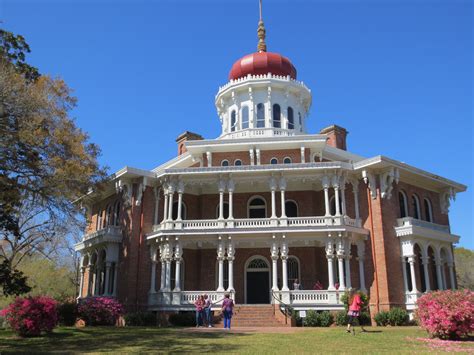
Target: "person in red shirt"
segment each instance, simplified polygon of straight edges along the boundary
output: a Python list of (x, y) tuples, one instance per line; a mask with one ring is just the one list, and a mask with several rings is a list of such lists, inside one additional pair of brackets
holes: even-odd
[(204, 296), (202, 295), (200, 295), (194, 303), (196, 312), (196, 327), (204, 326), (203, 325), (204, 307), (205, 303)]
[(347, 326), (346, 332), (349, 333), (351, 332), (351, 326), (352, 328), (352, 334), (355, 335), (354, 323), (357, 320), (363, 332), (366, 332), (362, 325), (360, 325), (360, 315), (363, 304), (363, 302), (359, 294), (352, 288), (349, 293), (349, 297), (348, 301), (349, 309), (348, 313), (349, 319)]

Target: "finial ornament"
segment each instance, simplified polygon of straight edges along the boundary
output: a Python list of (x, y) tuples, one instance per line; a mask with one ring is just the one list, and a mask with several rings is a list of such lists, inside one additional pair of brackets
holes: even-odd
[(259, 52), (266, 52), (267, 50), (265, 41), (265, 37), (266, 33), (263, 20), (262, 17), (262, 0), (260, 0), (259, 3), (259, 13), (260, 15), (259, 20), (257, 33), (259, 39), (257, 48)]

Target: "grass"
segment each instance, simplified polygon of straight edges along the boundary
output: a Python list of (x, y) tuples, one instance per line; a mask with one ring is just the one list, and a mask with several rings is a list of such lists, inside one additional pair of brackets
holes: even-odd
[(310, 328), (290, 333), (248, 333), (236, 329), (229, 333), (222, 330), (216, 330), (212, 332), (187, 330), (178, 328), (156, 328), (134, 327), (122, 328), (104, 327), (74, 328), (62, 327), (55, 330), (51, 335), (35, 338), (21, 339), (8, 330), (0, 330), (0, 353), (50, 352), (67, 353), (85, 352), (89, 353), (142, 352), (209, 352), (249, 354), (254, 353), (336, 353), (400, 353), (457, 351), (474, 352), (474, 341), (452, 342), (435, 342), (426, 339), (426, 333), (416, 327), (368, 328), (369, 333), (359, 333), (355, 336), (344, 333), (344, 329), (336, 327), (326, 328)]

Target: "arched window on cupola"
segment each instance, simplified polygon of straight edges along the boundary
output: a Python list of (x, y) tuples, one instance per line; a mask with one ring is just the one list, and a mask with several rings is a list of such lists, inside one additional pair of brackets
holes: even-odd
[(264, 128), (265, 126), (265, 110), (264, 105), (263, 103), (259, 103), (258, 105), (257, 103), (257, 123), (256, 127), (259, 128)]
[(288, 107), (287, 111), (288, 121), (288, 129), (294, 129), (294, 113), (292, 107)]
[(280, 105), (276, 104), (274, 104), (273, 107), (273, 127), (276, 128), (281, 128), (281, 112)]
[(237, 121), (236, 116), (236, 112), (234, 109), (231, 113), (231, 132), (234, 132), (236, 129), (236, 125)]
[(249, 108), (248, 106), (244, 106), (242, 109), (242, 129), (246, 129), (249, 128)]
[(298, 112), (298, 118), (300, 130), (301, 133), (303, 131), (302, 120), (301, 112)]
[(420, 202), (418, 196), (414, 194), (413, 196), (412, 194), (412, 204), (413, 214), (413, 218), (418, 219), (420, 219), (421, 215), (420, 210)]

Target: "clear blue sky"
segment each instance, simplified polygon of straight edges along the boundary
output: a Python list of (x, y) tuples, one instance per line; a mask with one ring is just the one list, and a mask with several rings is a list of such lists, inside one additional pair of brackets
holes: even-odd
[[(451, 209), (452, 232), (461, 235), (461, 245), (474, 249), (473, 224), (473, 68), (473, 10), (471, 1), (448, 0), (360, 1), (355, 0), (297, 1), (263, 1), (268, 50), (281, 53), (290, 58), (298, 70), (298, 77), (313, 90), (313, 103), (307, 128), (313, 134), (333, 122), (349, 129), (348, 146), (351, 151), (366, 156), (385, 155), (468, 185), (468, 192), (459, 194)], [(29, 61), (45, 73), (63, 77), (74, 90), (80, 102), (74, 114), (80, 127), (90, 133), (91, 139), (102, 147), (102, 162), (114, 171), (126, 165), (150, 169), (176, 155), (175, 137), (184, 130), (191, 130), (211, 139), (219, 135), (219, 123), (213, 101), (219, 85), (226, 83), (228, 72), (236, 59), (255, 50), (257, 42), (258, 1), (118, 1), (107, 0), (83, 1), (1, 0), (0, 17), (6, 29), (25, 36), (32, 49)]]

